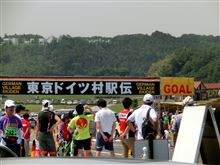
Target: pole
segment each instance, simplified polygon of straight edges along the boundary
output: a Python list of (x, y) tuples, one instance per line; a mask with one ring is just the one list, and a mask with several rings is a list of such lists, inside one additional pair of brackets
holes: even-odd
[(2, 102), (3, 98), (1, 94), (0, 96), (0, 116), (2, 116)]

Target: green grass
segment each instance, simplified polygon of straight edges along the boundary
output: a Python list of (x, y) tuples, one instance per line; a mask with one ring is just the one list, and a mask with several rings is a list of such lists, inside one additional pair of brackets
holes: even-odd
[(119, 112), (123, 110), (123, 105), (121, 104), (112, 104), (109, 108), (115, 112)]
[(59, 100), (63, 99), (67, 100), (84, 99), (93, 99), (97, 96), (93, 95), (6, 95), (4, 96), (8, 99), (11, 99), (16, 101), (21, 102), (25, 100), (34, 100), (38, 99), (43, 100), (43, 99), (54, 100)]
[[(25, 109), (29, 109), (29, 112), (40, 112), (42, 106), (39, 104), (25, 104), (23, 105), (27, 108)], [(54, 106), (54, 110), (59, 109), (75, 109), (75, 105), (68, 105), (61, 104), (57, 105), (52, 105)], [(114, 111), (116, 112), (120, 112), (123, 108), (122, 104), (112, 104), (109, 108)]]
[[(25, 107), (27, 107), (25, 108), (29, 110), (29, 112), (40, 112), (40, 111), (42, 107), (40, 104), (24, 104)], [(76, 107), (73, 105), (70, 106), (66, 105), (52, 105), (54, 106), (54, 110), (59, 109), (66, 109), (64, 108), (68, 109), (72, 109), (70, 108), (74, 109)]]
[[(61, 99), (70, 100), (80, 100), (84, 99), (89, 100), (89, 99), (93, 100), (97, 100), (99, 98), (117, 98), (121, 99), (126, 97), (130, 97), (131, 99), (138, 98), (139, 103), (142, 97), (140, 96), (133, 96), (129, 95), (125, 96), (118, 96), (92, 95), (4, 95), (4, 97), (2, 103), (2, 109), (3, 107), (4, 101), (7, 99), (11, 99), (19, 103), (23, 104), (26, 108), (30, 110), (30, 112), (39, 112), (41, 109), (41, 104), (34, 104), (30, 103), (24, 104), (30, 100), (35, 100), (37, 99), (42, 100), (46, 99), (51, 100), (60, 100), (55, 103), (61, 102), (60, 101)], [(122, 104), (120, 103), (116, 104), (112, 104), (110, 108), (114, 111), (116, 112), (120, 112), (123, 108)], [(71, 106), (64, 104), (54, 104), (54, 109), (74, 108), (75, 108), (75, 105), (69, 105)]]

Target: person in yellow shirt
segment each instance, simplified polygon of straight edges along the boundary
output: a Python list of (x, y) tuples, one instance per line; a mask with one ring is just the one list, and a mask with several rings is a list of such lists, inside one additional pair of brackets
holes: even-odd
[[(75, 135), (74, 139), (77, 150), (78, 148), (78, 152), (77, 156), (80, 157), (84, 157), (84, 153), (83, 149), (85, 150), (86, 156), (87, 157), (91, 156), (92, 155), (91, 153), (90, 138), (90, 134), (89, 125), (90, 121), (92, 121), (94, 117), (94, 113), (93, 113), (91, 108), (90, 107), (86, 105), (85, 107), (81, 104), (80, 104), (76, 106), (76, 110), (78, 115), (72, 119), (68, 125), (68, 128), (67, 128), (70, 133), (74, 133), (73, 132), (75, 128)], [(84, 108), (89, 110), (92, 114), (86, 115), (82, 114), (84, 113)]]

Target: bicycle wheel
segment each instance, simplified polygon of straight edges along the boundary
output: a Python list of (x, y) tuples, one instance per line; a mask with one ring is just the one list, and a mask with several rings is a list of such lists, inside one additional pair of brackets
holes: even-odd
[(69, 141), (65, 144), (64, 149), (64, 156), (70, 156), (71, 154), (71, 141)]
[(64, 156), (64, 148), (61, 144), (57, 149), (57, 157), (61, 157)]

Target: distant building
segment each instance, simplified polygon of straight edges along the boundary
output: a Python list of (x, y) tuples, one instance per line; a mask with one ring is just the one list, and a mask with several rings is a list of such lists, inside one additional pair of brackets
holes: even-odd
[(38, 42), (39, 40), (39, 44), (43, 45), (46, 44), (47, 40), (46, 42), (46, 39), (42, 38), (39, 38)]
[(196, 100), (205, 100), (209, 97), (207, 95), (206, 86), (200, 81), (195, 81), (194, 84), (194, 91), (195, 89), (194, 98)]
[(24, 44), (30, 44), (30, 41), (26, 40), (24, 40)]
[(56, 37), (52, 36), (50, 36), (49, 38), (48, 36), (47, 43), (51, 43), (53, 40), (57, 40)]
[(18, 39), (16, 38), (12, 38), (10, 39), (12, 44), (15, 45), (19, 44), (18, 43)]
[(206, 83), (204, 84), (207, 90), (208, 96), (209, 98), (213, 98), (220, 97), (220, 83)]
[(104, 43), (108, 44), (112, 42), (111, 41), (110, 39), (102, 38), (90, 38), (86, 40), (88, 41), (88, 42), (93, 44), (96, 43)]
[(11, 39), (9, 38), (3, 38), (3, 43), (10, 43), (11, 41)]
[(30, 41), (30, 43), (34, 43), (35, 39), (33, 38), (31, 38)]

